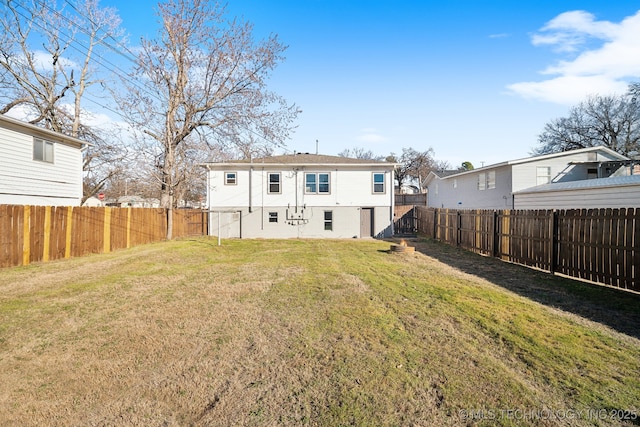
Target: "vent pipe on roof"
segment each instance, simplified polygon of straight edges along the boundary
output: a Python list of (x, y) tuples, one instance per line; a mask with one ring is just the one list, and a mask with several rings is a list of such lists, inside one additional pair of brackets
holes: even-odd
[(316, 153), (314, 154), (318, 155), (318, 141), (316, 138)]

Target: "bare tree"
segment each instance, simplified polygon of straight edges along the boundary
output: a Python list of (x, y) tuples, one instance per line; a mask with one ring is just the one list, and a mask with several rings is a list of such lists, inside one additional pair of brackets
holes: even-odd
[(451, 166), (445, 161), (439, 161), (434, 158), (434, 150), (430, 147), (428, 150), (420, 152), (410, 147), (402, 149), (402, 153), (398, 158), (393, 152), (385, 159), (390, 162), (399, 163), (395, 170), (395, 177), (398, 183), (398, 188), (401, 193), (404, 182), (411, 181), (415, 182), (420, 190), (424, 189), (426, 178), (432, 170), (445, 170)]
[(355, 147), (350, 149), (349, 148), (345, 149), (338, 154), (338, 156), (359, 159), (370, 160), (374, 160), (379, 161), (384, 159), (384, 156), (379, 156), (374, 154), (372, 150), (368, 150), (359, 147)]
[(544, 131), (538, 137), (539, 146), (533, 150), (533, 154), (547, 154), (595, 146), (604, 146), (626, 156), (637, 156), (640, 152), (640, 103), (637, 97), (639, 90), (637, 85), (632, 84), (627, 94), (619, 96), (591, 96), (585, 101), (571, 108), (568, 116), (555, 119), (545, 125)]
[(266, 90), (266, 78), (281, 60), (285, 48), (274, 36), (258, 43), (253, 42), (251, 24), (225, 20), (225, 9), (216, 3), (204, 0), (169, 0), (158, 5), (160, 29), (156, 40), (142, 40), (136, 68), (125, 82), (127, 96), (119, 102), (131, 126), (139, 131), (136, 135), (148, 161), (153, 159), (155, 174), (161, 188), (161, 204), (169, 210), (167, 238), (171, 238), (173, 229), (172, 210), (176, 205), (176, 190), (188, 184), (189, 172), (203, 153), (194, 148), (204, 144), (210, 147), (222, 144), (240, 130), (254, 133), (275, 144), (281, 143), (288, 137), (292, 122), (298, 114), (297, 107), (287, 105), (284, 99)]
[[(31, 123), (93, 143), (93, 147), (85, 151), (84, 166), (85, 176), (83, 200), (100, 190), (118, 165), (114, 160), (121, 153), (114, 143), (107, 143), (97, 128), (85, 125), (89, 114), (83, 107), (83, 99), (92, 86), (100, 87), (105, 82), (99, 77), (93, 62), (105, 41), (121, 39), (120, 20), (114, 9), (100, 8), (97, 0), (87, 0), (77, 3), (69, 13), (53, 0), (38, 0), (18, 2), (11, 0), (3, 0), (3, 11), (0, 15), (0, 27), (3, 31), (0, 35), (0, 114), (19, 110)], [(98, 159), (103, 163), (97, 164)]]

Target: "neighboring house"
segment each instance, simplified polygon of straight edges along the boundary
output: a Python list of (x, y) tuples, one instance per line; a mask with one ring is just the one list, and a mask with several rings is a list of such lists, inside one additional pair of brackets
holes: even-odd
[(569, 182), (557, 182), (524, 189), (514, 193), (514, 209), (572, 209), (595, 208), (625, 208), (640, 207), (640, 174), (634, 175), (611, 176), (607, 178), (593, 179)]
[(248, 160), (205, 164), (207, 171), (207, 208), (210, 213), (210, 234), (225, 237), (260, 238), (341, 238), (388, 237), (393, 234), (394, 179), (393, 172), (395, 163), (322, 155), (301, 153)]
[(105, 205), (115, 207), (125, 207), (148, 208), (158, 208), (160, 205), (160, 200), (153, 198), (145, 198), (141, 196), (133, 195), (129, 195), (125, 196), (121, 196), (116, 199), (111, 199), (105, 203)]
[(80, 206), (82, 199), (82, 152), (89, 143), (35, 126), (0, 114), (0, 204), (68, 206)]
[(473, 209), (514, 209), (514, 194), (525, 189), (554, 182), (560, 183), (609, 177), (631, 160), (605, 147), (592, 147), (576, 150), (509, 161), (472, 170), (451, 174), (440, 174), (432, 171), (427, 179), (428, 197), (428, 206), (442, 208)]
[(101, 201), (98, 197), (92, 196), (88, 197), (82, 205), (82, 206), (87, 207), (103, 207), (104, 205), (103, 201)]

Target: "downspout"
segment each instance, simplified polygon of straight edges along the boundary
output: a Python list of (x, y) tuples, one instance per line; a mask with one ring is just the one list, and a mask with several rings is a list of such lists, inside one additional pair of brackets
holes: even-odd
[(391, 170), (390, 175), (390, 186), (389, 184), (390, 192), (390, 212), (391, 234), (390, 238), (391, 237), (395, 234), (394, 225), (395, 198), (394, 195), (395, 188), (394, 183), (394, 175), (393, 177), (394, 172), (395, 171)]
[(249, 181), (248, 179), (249, 189), (248, 193), (249, 195), (249, 200), (248, 209), (249, 213), (252, 213), (253, 210), (252, 205), (252, 178), (253, 166), (250, 166), (249, 171)]
[(211, 200), (210, 193), (211, 195), (210, 182), (210, 175), (211, 169), (210, 165), (207, 165), (207, 170), (206, 193), (206, 202), (208, 221), (207, 221), (209, 225), (208, 235), (211, 235), (212, 230), (211, 223), (212, 218), (211, 207)]

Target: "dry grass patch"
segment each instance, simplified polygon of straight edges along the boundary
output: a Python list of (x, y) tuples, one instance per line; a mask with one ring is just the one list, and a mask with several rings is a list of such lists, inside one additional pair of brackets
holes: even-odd
[[(512, 416), (469, 418), (470, 411), (555, 410), (623, 409), (638, 415), (640, 394), (640, 339), (575, 311), (540, 303), (536, 297), (504, 286), (503, 281), (440, 262), (449, 256), (490, 269), (500, 269), (484, 258), (462, 254), (424, 240), (416, 243), (425, 254), (405, 255), (387, 254), (388, 243), (376, 241), (229, 241), (219, 248), (212, 239), (196, 239), (149, 245), (116, 253), (0, 271), (0, 425), (399, 425), (522, 424)], [(544, 291), (550, 277), (501, 263), (503, 276), (518, 275), (518, 284)], [(574, 291), (561, 280), (552, 283), (584, 304), (593, 304), (600, 290)], [(609, 305), (610, 316), (635, 321), (639, 309), (620, 309)], [(570, 419), (572, 425), (611, 425), (613, 419)], [(567, 419), (541, 418), (533, 423), (544, 425), (566, 424)], [(636, 296), (627, 296), (630, 304), (638, 304)]]

